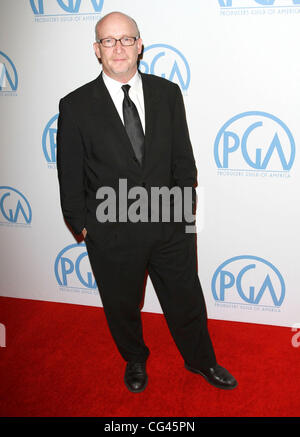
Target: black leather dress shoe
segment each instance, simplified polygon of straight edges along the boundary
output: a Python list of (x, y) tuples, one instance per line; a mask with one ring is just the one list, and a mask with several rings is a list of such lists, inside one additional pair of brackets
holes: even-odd
[(209, 383), (218, 388), (225, 389), (234, 389), (238, 384), (235, 378), (224, 368), (217, 364), (213, 367), (205, 369), (197, 369), (193, 368), (186, 363), (185, 364), (185, 368), (190, 371), (202, 375)]
[(148, 377), (146, 371), (146, 364), (144, 363), (128, 362), (126, 367), (124, 379), (126, 387), (132, 392), (137, 393), (141, 392), (147, 387)]

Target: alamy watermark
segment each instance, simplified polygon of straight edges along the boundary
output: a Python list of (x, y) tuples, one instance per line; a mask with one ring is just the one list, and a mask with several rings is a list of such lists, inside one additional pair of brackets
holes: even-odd
[(293, 325), (291, 329), (293, 333), (294, 331), (295, 333), (292, 337), (291, 342), (293, 347), (297, 348), (300, 347), (300, 323), (297, 323)]
[(0, 347), (6, 347), (6, 329), (4, 324), (0, 323)]
[[(195, 223), (196, 215), (195, 216), (196, 191), (191, 187), (183, 187), (175, 186), (170, 188), (165, 186), (161, 187), (152, 187), (148, 190), (143, 186), (135, 186), (128, 189), (127, 179), (119, 179), (118, 194), (113, 187), (105, 186), (101, 187), (97, 190), (96, 199), (102, 199), (96, 210), (96, 216), (98, 221), (102, 223), (107, 222), (160, 222), (158, 221), (167, 222), (186, 222), (185, 233), (196, 233)], [(201, 191), (203, 196), (203, 189)]]

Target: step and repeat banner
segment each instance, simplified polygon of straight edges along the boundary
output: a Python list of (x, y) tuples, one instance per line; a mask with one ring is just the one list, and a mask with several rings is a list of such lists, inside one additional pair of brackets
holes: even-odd
[[(102, 305), (88, 259), (85, 244), (76, 241), (66, 226), (61, 213), (56, 165), (56, 137), (59, 99), (71, 91), (97, 77), (101, 68), (93, 52), (94, 28), (98, 19), (111, 11), (121, 11), (135, 18), (139, 26), (144, 44), (144, 54), (139, 67), (142, 72), (164, 77), (178, 84), (182, 90), (198, 171), (198, 188), (197, 237), (199, 274), (206, 300), (209, 318), (283, 326), (291, 326), (300, 321), (300, 266), (298, 262), (300, 211), (299, 203), (300, 177), (298, 146), (300, 142), (300, 0), (84, 0), (0, 0), (0, 41), (1, 173), (0, 177), (1, 295), (12, 297), (98, 306)], [(143, 311), (162, 312), (152, 285), (148, 278)]]

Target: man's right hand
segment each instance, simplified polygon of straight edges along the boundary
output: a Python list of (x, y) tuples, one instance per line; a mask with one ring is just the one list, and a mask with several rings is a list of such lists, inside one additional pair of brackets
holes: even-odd
[(85, 239), (86, 235), (87, 235), (87, 231), (85, 227), (82, 231), (83, 238)]

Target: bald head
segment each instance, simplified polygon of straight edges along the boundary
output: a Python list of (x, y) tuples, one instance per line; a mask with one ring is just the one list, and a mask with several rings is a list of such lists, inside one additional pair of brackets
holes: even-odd
[(136, 22), (133, 18), (123, 13), (119, 12), (111, 12), (103, 17), (96, 23), (95, 30), (95, 38), (96, 40), (111, 35), (103, 35), (103, 31), (104, 31), (107, 23), (115, 22), (117, 27), (119, 23), (123, 22), (127, 22), (131, 28), (133, 33), (132, 36), (136, 36), (140, 37), (140, 33)]

